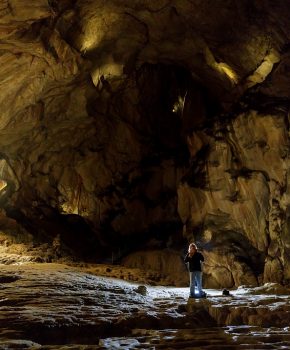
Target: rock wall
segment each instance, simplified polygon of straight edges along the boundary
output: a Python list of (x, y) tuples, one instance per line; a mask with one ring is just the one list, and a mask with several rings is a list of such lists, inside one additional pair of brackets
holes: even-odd
[[(42, 244), (49, 252), (41, 257), (38, 250), (35, 254), (46, 261), (69, 255), (75, 259), (105, 261), (114, 257), (114, 261), (144, 267), (154, 262), (161, 277), (171, 272), (162, 261), (177, 262), (172, 276), (180, 281), (186, 281), (186, 271), (180, 260), (189, 241), (196, 240), (205, 255), (205, 285), (229, 287), (246, 283), (254, 285), (269, 281), (288, 283), (289, 279), (289, 125), (289, 47), (290, 29), (287, 4), (283, 1), (243, 2), (233, 0), (209, 2), (178, 0), (103, 2), (95, 0), (77, 1), (30, 1), (29, 5), (19, 0), (1, 0), (0, 5), (0, 99), (1, 103), (0, 130), (0, 202), (5, 240), (10, 247), (23, 239), (29, 247), (27, 253)], [(136, 251), (147, 257), (138, 261)]]
[[(205, 269), (208, 273), (210, 280), (222, 282), (224, 286), (239, 285), (249, 283), (254, 285), (261, 282), (274, 281), (281, 282), (283, 278), (288, 278), (288, 260), (284, 241), (286, 226), (286, 205), (288, 141), (288, 122), (284, 113), (278, 114), (267, 114), (252, 110), (239, 114), (229, 121), (218, 121), (211, 131), (211, 135), (204, 134), (202, 140), (206, 140), (202, 147), (207, 147), (207, 156), (203, 160), (203, 164), (198, 167), (194, 161), (191, 173), (182, 180), (178, 190), (178, 206), (180, 215), (184, 223), (184, 234), (190, 239), (197, 239), (205, 250), (208, 264)], [(198, 183), (199, 176), (198, 172), (203, 172), (202, 184)], [(199, 135), (193, 135), (193, 139), (198, 139)]]

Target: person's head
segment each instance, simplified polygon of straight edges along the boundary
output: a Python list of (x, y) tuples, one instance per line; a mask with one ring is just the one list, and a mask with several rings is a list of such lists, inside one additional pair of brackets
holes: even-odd
[(195, 253), (197, 251), (197, 247), (196, 244), (192, 243), (189, 244), (188, 252), (191, 253)]

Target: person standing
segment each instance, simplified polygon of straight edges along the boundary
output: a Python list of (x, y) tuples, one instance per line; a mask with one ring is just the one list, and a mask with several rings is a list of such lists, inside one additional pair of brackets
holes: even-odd
[[(202, 289), (202, 262), (204, 262), (204, 258), (202, 254), (198, 252), (196, 244), (192, 243), (190, 244), (189, 245), (188, 252), (185, 257), (184, 259), (185, 263), (189, 263), (188, 264), (190, 279), (190, 298), (201, 297), (205, 297), (206, 295), (204, 291)], [(195, 293), (195, 285), (197, 288), (197, 293)]]

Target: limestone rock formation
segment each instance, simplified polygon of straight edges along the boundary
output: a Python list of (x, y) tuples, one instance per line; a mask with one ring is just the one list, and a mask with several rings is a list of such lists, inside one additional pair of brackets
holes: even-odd
[[(230, 287), (245, 284), (257, 285), (264, 282), (288, 283), (290, 278), (289, 203), (289, 57), (290, 26), (288, 4), (285, 0), (245, 1), (234, 0), (220, 1), (176, 0), (164, 1), (34, 0), (27, 3), (20, 0), (0, 0), (0, 98), (1, 104), (0, 127), (0, 196), (2, 231), (4, 237), (3, 252), (15, 254), (16, 244), (23, 244), (23, 255), (44, 261), (69, 258), (102, 262), (110, 260), (145, 269), (149, 266), (162, 279), (186, 281), (187, 275), (181, 258), (189, 241), (196, 241), (206, 257), (204, 269), (206, 286)], [(45, 254), (39, 254), (39, 246), (45, 250)]]
[[(112, 266), (98, 265), (90, 265), (85, 267), (69, 266), (62, 264), (32, 264), (1, 266), (0, 285), (0, 349), (48, 349), (52, 350), (99, 349), (137, 349), (166, 348), (175, 349), (188, 348), (219, 349), (224, 348), (247, 349), (289, 348), (290, 343), (289, 328), (289, 289), (276, 283), (268, 283), (261, 287), (242, 286), (236, 290), (231, 290), (229, 296), (223, 296), (220, 290), (207, 290), (207, 299), (188, 299), (188, 288), (172, 288), (139, 284), (98, 276), (101, 268), (109, 277)], [(122, 275), (128, 274), (136, 281), (140, 281), (142, 277), (137, 270), (123, 268)]]

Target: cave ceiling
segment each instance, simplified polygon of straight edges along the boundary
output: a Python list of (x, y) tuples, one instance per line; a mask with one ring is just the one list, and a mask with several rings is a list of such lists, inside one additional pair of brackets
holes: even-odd
[(109, 0), (32, 0), (27, 3), (22, 0), (0, 0), (0, 7), (0, 146), (2, 229), (4, 234), (11, 233), (16, 241), (25, 236), (27, 240), (61, 242), (69, 250), (78, 251), (81, 257), (93, 256), (97, 259), (106, 258), (113, 248), (125, 255), (144, 245), (155, 249), (172, 247), (178, 249), (190, 239), (200, 239), (214, 264), (221, 254), (220, 247), (226, 245), (227, 254), (211, 281), (219, 281), (228, 269), (237, 272), (228, 274), (228, 286), (240, 283), (244, 274), (250, 282), (270, 279), (271, 271), (279, 271), (277, 279), (289, 279), (288, 262), (289, 251), (288, 157), (290, 78), (290, 1), (206, 0)]

